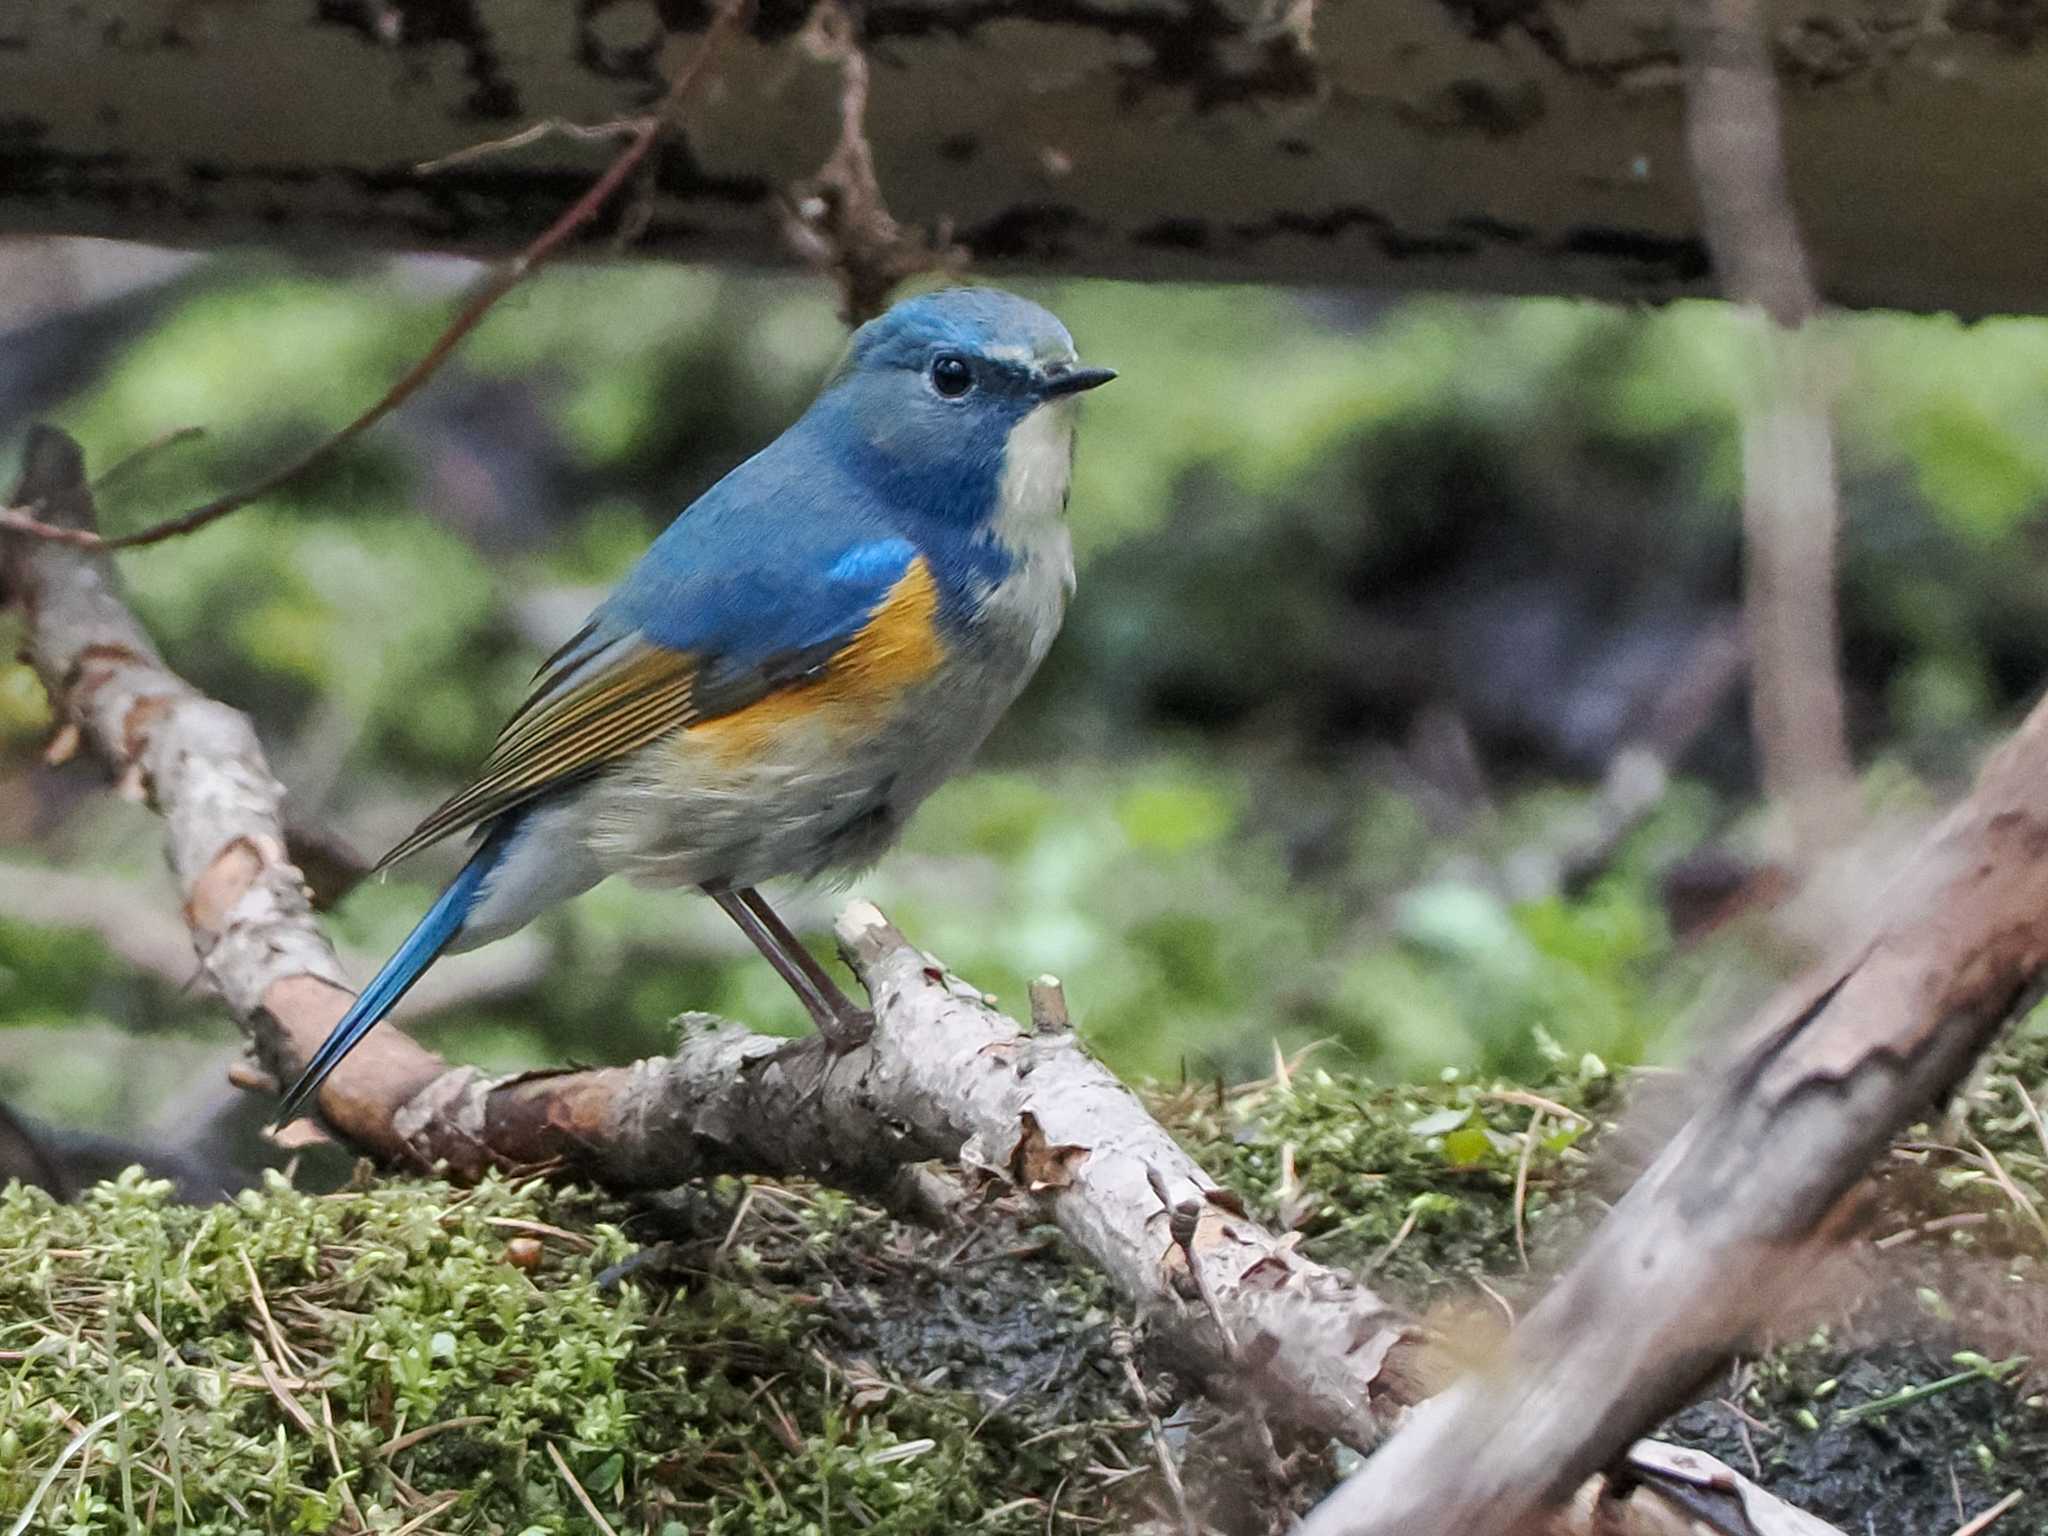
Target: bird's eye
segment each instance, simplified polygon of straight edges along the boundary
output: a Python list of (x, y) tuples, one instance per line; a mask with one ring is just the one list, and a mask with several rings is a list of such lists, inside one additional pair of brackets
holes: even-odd
[(972, 370), (968, 362), (957, 354), (943, 354), (932, 362), (930, 373), (932, 385), (938, 394), (949, 399), (956, 399), (964, 395), (973, 387), (974, 381)]

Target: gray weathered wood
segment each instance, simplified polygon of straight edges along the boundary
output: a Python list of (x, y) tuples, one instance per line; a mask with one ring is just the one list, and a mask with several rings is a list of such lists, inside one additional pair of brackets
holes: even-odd
[[(865, 13), (873, 80), (868, 126), (883, 190), (899, 219), (951, 226), (981, 268), (1663, 297), (1713, 288), (1684, 150), (1677, 0), (1382, 0), (877, 0)], [(587, 183), (612, 146), (558, 138), (421, 177), (414, 165), (556, 116), (589, 124), (643, 109), (709, 15), (703, 4), (540, 0), (0, 0), (0, 231), (78, 232), (208, 246), (243, 240), (508, 251), (535, 233)], [(2048, 267), (2037, 258), (2048, 187), (2036, 171), (2048, 81), (2032, 4), (1893, 5), (1884, 0), (1783, 0), (1769, 9), (1785, 108), (1791, 186), (1823, 296), (1841, 303), (1980, 312), (2048, 309)], [(691, 260), (787, 261), (776, 198), (818, 170), (837, 137), (838, 66), (804, 48), (802, 0), (764, 0), (752, 29), (621, 217), (644, 223), (637, 249)]]

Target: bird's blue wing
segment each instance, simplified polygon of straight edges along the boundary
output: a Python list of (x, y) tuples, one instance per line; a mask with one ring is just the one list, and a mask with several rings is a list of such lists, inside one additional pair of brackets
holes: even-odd
[(709, 496), (670, 527), (579, 632), (541, 667), (529, 697), (504, 728), (476, 780), (438, 808), (380, 862), (380, 868), (565, 785), (684, 727), (726, 716), (782, 689), (814, 678), (853, 640), (918, 562), (917, 548), (900, 537), (822, 536), (815, 519), (802, 526), (772, 515), (745, 519)]

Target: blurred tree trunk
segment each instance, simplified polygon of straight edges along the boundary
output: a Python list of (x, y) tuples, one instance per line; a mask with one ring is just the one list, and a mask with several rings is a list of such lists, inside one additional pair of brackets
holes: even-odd
[(1784, 115), (1762, 0), (1694, 0), (1695, 27), (1688, 33), (1688, 139), (1706, 236), (1725, 296), (1747, 307), (1755, 320), (1753, 378), (1743, 410), (1745, 577), (1753, 719), (1768, 796), (1788, 813), (1795, 863), (1837, 845), (1851, 829), (1854, 789), (1839, 668), (1835, 549), (1841, 519), (1832, 420), (1833, 383), (1825, 341), (1807, 326), (1821, 306), (1790, 194)]
[[(1681, 9), (1675, 0), (1401, 0), (1317, 9), (1314, 0), (878, 0), (861, 23), (873, 82), (866, 122), (882, 189), (898, 219), (951, 230), (978, 265), (1163, 278), (1246, 278), (1666, 297), (1714, 287), (1683, 142)], [(560, 117), (588, 125), (643, 110), (709, 18), (702, 0), (323, 0), (304, 6), (233, 0), (0, 0), (0, 232), (72, 232), (208, 246), (242, 240), (510, 251), (542, 229), (615, 150), (559, 134), (421, 176), (417, 164)], [(1824, 300), (1972, 313), (2048, 308), (2034, 232), (2048, 227), (2048, 187), (2033, 167), (2047, 69), (2035, 47), (2043, 18), (2031, 2), (1959, 0), (1937, 7), (1806, 0), (1771, 7), (1768, 38), (1784, 92), (1791, 190)], [(822, 166), (837, 140), (840, 78), (800, 0), (761, 0), (749, 40), (718, 60), (717, 79), (611, 219), (653, 254), (755, 262), (788, 260), (778, 200)]]

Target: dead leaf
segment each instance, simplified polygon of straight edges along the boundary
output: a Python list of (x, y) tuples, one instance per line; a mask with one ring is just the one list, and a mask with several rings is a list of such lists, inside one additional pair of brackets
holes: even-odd
[(268, 1129), (264, 1133), (267, 1139), (280, 1148), (289, 1151), (315, 1145), (328, 1144), (333, 1140), (320, 1125), (310, 1118), (302, 1118), (283, 1125)]
[(1092, 1152), (1091, 1148), (1075, 1144), (1056, 1144), (1049, 1141), (1034, 1113), (1026, 1109), (1021, 1116), (1021, 1133), (1008, 1161), (1008, 1171), (1013, 1183), (1034, 1194), (1064, 1189), (1072, 1183), (1075, 1168)]
[(1219, 1207), (1241, 1218), (1248, 1218), (1248, 1211), (1242, 1199), (1232, 1190), (1221, 1188), (1212, 1188), (1204, 1192), (1205, 1198), (1209, 1204)]

